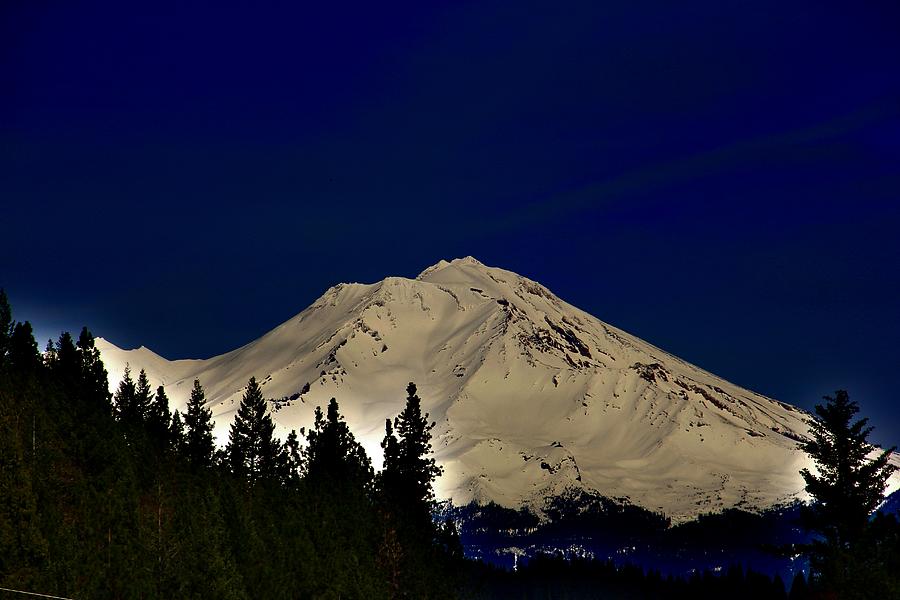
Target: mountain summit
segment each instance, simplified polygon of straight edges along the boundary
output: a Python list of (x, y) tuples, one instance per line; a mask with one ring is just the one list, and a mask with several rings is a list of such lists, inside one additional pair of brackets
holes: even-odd
[(311, 306), (255, 341), (223, 355), (204, 360), (167, 360), (144, 348), (123, 350), (102, 339), (97, 341), (114, 386), (128, 362), (133, 370), (144, 368), (153, 382), (164, 384), (175, 409), (186, 402), (195, 377), (205, 386), (220, 441), (224, 436), (250, 375), (256, 376), (273, 405), (273, 417), (283, 430), (310, 426), (314, 407), (336, 397), (352, 428), (378, 464), (384, 421), (402, 410), (406, 383), (415, 380), (425, 408), (435, 422), (436, 459), (446, 469), (437, 486), (438, 496), (458, 503), (494, 501), (504, 506), (540, 506), (543, 500), (571, 488), (588, 489), (667, 514), (677, 520), (728, 507), (763, 508), (795, 498), (804, 488), (798, 472), (808, 461), (795, 445), (807, 432), (805, 411), (735, 386), (569, 305), (537, 282), (468, 257), (434, 264), (413, 279), (389, 277), (375, 284), (339, 284), (329, 289)]

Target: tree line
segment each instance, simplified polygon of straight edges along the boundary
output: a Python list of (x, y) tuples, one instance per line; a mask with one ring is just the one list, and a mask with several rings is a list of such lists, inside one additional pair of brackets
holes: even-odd
[(185, 411), (170, 413), (164, 386), (153, 390), (143, 369), (134, 379), (129, 368), (113, 394), (92, 334), (85, 328), (76, 340), (66, 332), (39, 353), (30, 324), (13, 322), (6, 296), (0, 291), (0, 587), (78, 598), (440, 598), (456, 596), (455, 566), (463, 554), (452, 523), (432, 520), (433, 483), (440, 470), (430, 456), (432, 423), (422, 411), (415, 384), (409, 384), (402, 412), (386, 424), (384, 469), (377, 473), (332, 399), (325, 409), (317, 408), (310, 430), (279, 441), (260, 386), (254, 377), (247, 383), (224, 449), (217, 449), (203, 385), (195, 380)]
[[(135, 379), (128, 368), (113, 394), (92, 334), (85, 327), (76, 340), (66, 332), (39, 352), (30, 323), (14, 321), (5, 294), (0, 289), (0, 587), (72, 598), (556, 598), (789, 597), (782, 580), (735, 567), (721, 574), (698, 573), (686, 578), (668, 577), (636, 567), (616, 567), (604, 561), (563, 561), (552, 556), (536, 557), (513, 572), (466, 559), (453, 520), (435, 519), (434, 481), (441, 471), (432, 456), (431, 435), (434, 424), (422, 409), (415, 384), (409, 383), (401, 412), (385, 424), (383, 468), (378, 473), (341, 414), (337, 400), (316, 409), (312, 427), (279, 440), (259, 382), (249, 379), (223, 449), (217, 448), (203, 385), (195, 380), (184, 412), (170, 412), (165, 387), (152, 388), (144, 370)], [(805, 526), (819, 534), (814, 544), (790, 550), (810, 556), (813, 572), (792, 581), (790, 598), (900, 598), (900, 526), (893, 515), (870, 516), (881, 502), (891, 468), (886, 451), (871, 460), (866, 420), (853, 421), (859, 407), (841, 392), (818, 409), (805, 450), (817, 461), (817, 473), (803, 472), (814, 501), (807, 510)]]

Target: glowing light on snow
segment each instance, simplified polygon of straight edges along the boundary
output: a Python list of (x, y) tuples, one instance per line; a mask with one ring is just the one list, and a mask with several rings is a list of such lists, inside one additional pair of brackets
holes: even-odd
[[(249, 376), (257, 376), (267, 398), (292, 398), (273, 413), (282, 441), (290, 430), (312, 426), (314, 407), (337, 397), (342, 414), (378, 469), (381, 464), (384, 421), (402, 411), (407, 383), (415, 380), (425, 409), (437, 424), (434, 433), (435, 456), (446, 471), (435, 487), (439, 497), (463, 503), (474, 500), (510, 506), (537, 503), (570, 487), (587, 488), (669, 514), (676, 521), (726, 506), (763, 507), (791, 500), (803, 492), (799, 469), (809, 461), (796, 444), (807, 432), (805, 412), (741, 388), (681, 360), (562, 301), (537, 282), (468, 258), (435, 264), (413, 280), (393, 276), (373, 284), (341, 284), (330, 288), (310, 307), (257, 340), (227, 354), (200, 361), (168, 361), (145, 348), (125, 352), (104, 341), (98, 343), (114, 383), (128, 361), (134, 371), (144, 366), (153, 384), (163, 382), (175, 408), (183, 408), (195, 376), (205, 387), (216, 424), (216, 440), (222, 445)], [(890, 491), (900, 488), (899, 474), (890, 481)]]

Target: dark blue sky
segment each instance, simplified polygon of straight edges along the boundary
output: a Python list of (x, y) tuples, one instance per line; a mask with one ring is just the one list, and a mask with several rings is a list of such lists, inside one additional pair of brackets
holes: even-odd
[(846, 387), (873, 419), (878, 440), (900, 442), (900, 352), (900, 6), (897, 2), (743, 1), (572, 3), (417, 2), (406, 5), (272, 2), (14, 2), (0, 5), (0, 284), (9, 292), (18, 318), (34, 320), (43, 339), (83, 324), (123, 346), (145, 344), (167, 357), (204, 357), (244, 344), (298, 312), (336, 281), (375, 281), (389, 274), (412, 276), (439, 259), (469, 255), (539, 280), (571, 303), (737, 383), (807, 408), (836, 387)]

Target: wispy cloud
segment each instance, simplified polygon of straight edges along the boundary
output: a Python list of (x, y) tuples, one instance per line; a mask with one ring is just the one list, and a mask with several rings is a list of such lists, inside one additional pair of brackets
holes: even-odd
[(849, 113), (812, 125), (740, 140), (706, 151), (645, 166), (572, 190), (553, 194), (535, 201), (526, 201), (499, 222), (481, 224), (484, 231), (510, 230), (548, 220), (569, 217), (586, 210), (597, 210), (637, 196), (698, 179), (752, 162), (792, 161), (812, 149), (885, 120), (900, 117), (900, 102), (892, 98), (890, 103), (886, 101), (869, 105)]

